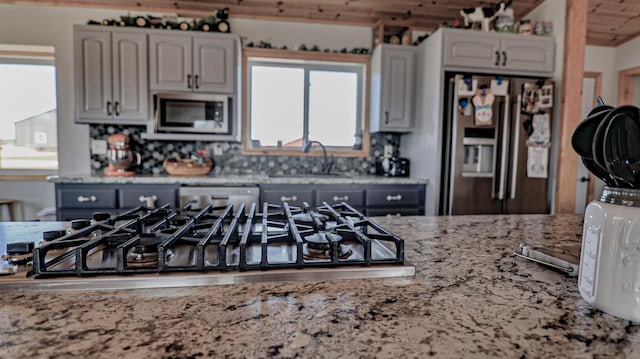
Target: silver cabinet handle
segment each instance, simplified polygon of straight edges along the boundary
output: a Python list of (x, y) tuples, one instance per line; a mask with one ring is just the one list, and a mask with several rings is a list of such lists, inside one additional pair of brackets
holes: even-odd
[(507, 55), (506, 51), (502, 51), (503, 60), (502, 65), (503, 67), (506, 66), (507, 62)]
[(337, 196), (333, 196), (333, 201), (335, 202), (342, 201), (346, 201), (350, 200), (348, 195), (340, 196), (335, 195)]
[(120, 114), (120, 103), (117, 101), (116, 100), (114, 107), (115, 112), (115, 116), (119, 116)]
[(191, 89), (192, 86), (191, 81), (191, 77), (192, 77), (190, 73), (187, 77), (187, 85), (188, 89)]
[(294, 196), (288, 196), (290, 197), (285, 196), (281, 196), (280, 200), (283, 202), (287, 201), (296, 201), (298, 200), (297, 196), (293, 195)]
[(393, 201), (399, 201), (403, 198), (401, 194), (396, 194), (398, 195), (388, 195), (386, 196), (386, 200), (390, 202)]
[(153, 208), (155, 207), (155, 201), (158, 199), (157, 196), (153, 195), (147, 196), (142, 195), (138, 198), (140, 202), (144, 203), (146, 207)]
[(194, 79), (195, 79), (194, 83), (195, 85), (195, 89), (199, 89), (199, 75), (195, 75)]
[(113, 113), (112, 108), (112, 103), (111, 101), (107, 101), (106, 106), (107, 114), (108, 116), (112, 116)]
[(495, 52), (496, 58), (495, 64), (493, 65), (498, 66), (500, 65), (500, 52), (496, 50)]
[(87, 196), (83, 196), (81, 195), (77, 197), (77, 202), (81, 203), (88, 202), (95, 202), (97, 201), (97, 197), (95, 195)]
[(521, 120), (521, 95), (517, 95), (517, 103), (516, 116), (514, 126), (514, 130), (515, 134), (513, 150), (512, 154), (513, 158), (512, 168), (511, 191), (511, 199), (515, 199), (516, 196), (517, 184), (519, 153), (520, 139), (520, 132), (521, 130), (519, 125)]

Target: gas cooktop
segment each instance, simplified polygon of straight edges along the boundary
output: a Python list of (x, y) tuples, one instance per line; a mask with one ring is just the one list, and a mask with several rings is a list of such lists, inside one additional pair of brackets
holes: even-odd
[(45, 231), (40, 242), (26, 239), (8, 244), (4, 260), (0, 286), (24, 290), (112, 289), (210, 285), (285, 280), (321, 280), (410, 276), (415, 275), (415, 268), (404, 263), (404, 241), (346, 203), (296, 207), (285, 202), (277, 205), (265, 203), (260, 208), (254, 203), (237, 206), (193, 208), (190, 204), (178, 210), (170, 209), (168, 205), (158, 208), (140, 207), (121, 214), (95, 213), (93, 220), (80, 219), (71, 222), (71, 227), (65, 231)]

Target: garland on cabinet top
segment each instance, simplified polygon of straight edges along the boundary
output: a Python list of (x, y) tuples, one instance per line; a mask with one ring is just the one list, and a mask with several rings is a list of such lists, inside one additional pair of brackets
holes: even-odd
[(228, 20), (229, 15), (228, 8), (217, 10), (215, 17), (214, 15), (204, 18), (197, 18), (179, 17), (176, 15), (169, 15), (161, 17), (157, 17), (149, 15), (145, 16), (130, 16), (132, 15), (120, 16), (120, 20), (112, 19), (103, 19), (101, 22), (93, 20), (88, 21), (88, 25), (119, 26), (130, 26), (144, 28), (173, 29), (184, 31), (197, 31), (230, 33), (231, 29)]

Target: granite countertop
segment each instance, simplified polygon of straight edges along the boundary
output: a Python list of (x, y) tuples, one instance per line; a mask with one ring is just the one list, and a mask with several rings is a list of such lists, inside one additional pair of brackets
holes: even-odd
[(63, 175), (61, 176), (51, 176), (46, 179), (50, 182), (59, 183), (118, 184), (168, 184), (177, 183), (185, 185), (198, 186), (214, 185), (223, 186), (244, 186), (266, 184), (427, 184), (428, 180), (420, 178), (404, 177), (362, 176), (315, 176), (311, 175), (291, 176), (245, 175), (223, 176), (201, 176), (187, 177), (163, 175), (146, 175), (127, 177), (117, 177), (82, 175)]
[(0, 309), (0, 358), (47, 357), (137, 358), (142, 357), (229, 357), (236, 358), (349, 357), (473, 358), (632, 357), (640, 357), (640, 326), (602, 313), (582, 300), (577, 289), (578, 280), (511, 255), (520, 242), (543, 244), (580, 240), (583, 217), (576, 215), (531, 215), (523, 216), (389, 217), (374, 219), (404, 239), (406, 261), (417, 267), (415, 277), (320, 282), (281, 282), (192, 288), (39, 293), (3, 293)]

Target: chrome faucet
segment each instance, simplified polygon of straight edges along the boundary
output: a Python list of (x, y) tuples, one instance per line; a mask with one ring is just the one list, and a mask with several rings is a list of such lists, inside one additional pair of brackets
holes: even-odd
[(329, 158), (327, 154), (326, 147), (322, 143), (318, 141), (310, 140), (311, 141), (306, 141), (303, 147), (303, 152), (307, 154), (314, 145), (318, 145), (322, 148), (323, 152), (323, 159), (322, 172), (327, 175), (331, 173), (330, 172), (334, 164), (333, 157)]

